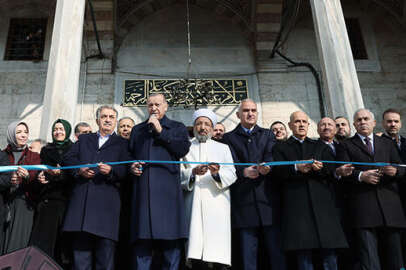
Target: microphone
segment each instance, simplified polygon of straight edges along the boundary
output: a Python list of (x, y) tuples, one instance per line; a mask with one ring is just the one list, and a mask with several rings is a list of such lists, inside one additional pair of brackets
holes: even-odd
[[(155, 131), (155, 127), (153, 123), (148, 123), (148, 129), (149, 133), (153, 133)], [(155, 119), (156, 117), (156, 113), (155, 115), (154, 113), (150, 115), (150, 118), (154, 117)]]
[(148, 123), (148, 131), (149, 133), (153, 133), (154, 129), (154, 125), (152, 123)]

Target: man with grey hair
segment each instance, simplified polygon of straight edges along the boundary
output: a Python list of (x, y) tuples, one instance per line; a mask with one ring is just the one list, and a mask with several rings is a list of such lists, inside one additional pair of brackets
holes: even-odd
[(77, 141), (78, 139), (78, 138), (81, 134), (85, 134), (93, 132), (91, 127), (88, 123), (84, 122), (80, 122), (75, 126), (74, 130), (74, 134)]
[(130, 137), (131, 131), (135, 124), (134, 120), (130, 117), (127, 116), (123, 117), (118, 121), (117, 131), (118, 135), (126, 139), (129, 139)]
[(63, 165), (68, 166), (82, 164), (92, 164), (97, 163), (98, 167), (83, 167), (72, 172), (74, 186), (65, 217), (63, 231), (71, 233), (74, 259), (73, 270), (103, 269), (113, 270), (115, 249), (119, 232), (120, 200), (118, 184), (127, 174), (127, 165), (117, 165), (113, 167), (105, 163), (129, 160), (128, 147), (128, 141), (116, 135), (114, 131), (117, 123), (117, 111), (111, 106), (105, 105), (98, 108), (96, 114), (96, 122), (99, 128), (98, 133), (82, 134), (65, 156)]
[[(181, 252), (184, 242), (188, 235), (184, 203), (180, 179), (180, 168), (179, 164), (157, 163), (144, 164), (137, 162), (131, 165), (131, 171), (133, 175), (133, 197), (131, 221), (132, 236), (130, 241), (134, 244), (133, 253), (133, 267), (138, 270), (151, 269), (153, 257), (157, 250), (162, 252), (164, 263), (168, 269), (177, 270), (180, 264)], [(149, 116), (147, 120), (135, 126), (131, 132), (130, 141), (130, 150), (133, 160), (178, 161), (188, 153), (190, 145), (187, 129), (184, 124), (170, 119), (165, 115), (168, 107), (164, 94), (155, 94), (148, 97), (147, 106)]]
[(43, 146), (44, 146), (48, 143), (44, 140), (39, 138), (34, 140), (30, 143), (29, 150), (31, 150), (33, 152), (40, 153)]
[(193, 267), (199, 266), (198, 269), (206, 269), (208, 261), (214, 264), (213, 269), (226, 269), (226, 266), (231, 266), (231, 229), (230, 206), (230, 194), (229, 187), (233, 184), (236, 179), (235, 168), (231, 165), (222, 165), (222, 163), (233, 163), (232, 155), (228, 146), (211, 139), (214, 125), (216, 125), (217, 117), (214, 112), (208, 109), (199, 109), (193, 113), (194, 133), (195, 137), (191, 141), (191, 146), (189, 151), (183, 160), (192, 162), (205, 161), (209, 161), (209, 164), (184, 164), (181, 168), (181, 175), (182, 185), (185, 191), (185, 197), (188, 221), (189, 225), (189, 239), (186, 254), (186, 258), (192, 262)]
[[(354, 169), (351, 174), (342, 177), (341, 181), (345, 181), (349, 183), (348, 203), (350, 206), (348, 210), (352, 227), (355, 231), (359, 245), (358, 249), (361, 269), (399, 269), (404, 266), (403, 261), (400, 240), (400, 229), (406, 228), (406, 219), (403, 211), (399, 194), (398, 182), (403, 174), (402, 168), (387, 165), (380, 167), (371, 165), (363, 166), (353, 164)], [(394, 164), (402, 163), (395, 144), (390, 140), (376, 136), (373, 132), (376, 123), (373, 113), (366, 109), (358, 109), (354, 115), (354, 126), (357, 132), (354, 136), (341, 142), (337, 149), (337, 160), (350, 162), (364, 162), (371, 163), (380, 162)], [(378, 249), (384, 251), (386, 260), (380, 260)], [(381, 262), (385, 263), (381, 268)]]

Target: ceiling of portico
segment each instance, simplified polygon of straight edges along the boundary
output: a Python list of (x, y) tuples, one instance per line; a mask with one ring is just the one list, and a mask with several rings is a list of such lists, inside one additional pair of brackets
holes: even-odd
[[(129, 28), (135, 25), (144, 18), (157, 11), (174, 4), (186, 4), (186, 0), (117, 0), (117, 23), (119, 27)], [(250, 28), (253, 15), (252, 12), (252, 0), (188, 0), (190, 5), (195, 5), (199, 7), (213, 11), (218, 15), (223, 15), (232, 18), (232, 20), (243, 25), (248, 28)]]
[(56, 0), (0, 0), (0, 5), (2, 9), (15, 8), (21, 7), (22, 8), (36, 8), (40, 7), (41, 8), (54, 6), (56, 2)]

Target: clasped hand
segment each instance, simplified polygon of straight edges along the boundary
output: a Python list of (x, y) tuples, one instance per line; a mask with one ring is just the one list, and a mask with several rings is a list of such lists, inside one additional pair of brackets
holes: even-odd
[(251, 179), (255, 179), (257, 178), (261, 175), (265, 175), (269, 173), (271, 169), (270, 166), (260, 164), (258, 165), (253, 165), (246, 168), (245, 168), (243, 172), (245, 178), (246, 177)]
[[(87, 178), (89, 179), (94, 177), (96, 173), (95, 172), (95, 171), (88, 167), (83, 167), (85, 168), (80, 168), (78, 173), (85, 178)], [(104, 163), (98, 163), (98, 167), (101, 174), (106, 175), (110, 174), (112, 169), (113, 168), (109, 165)]]
[(311, 170), (316, 171), (320, 171), (323, 167), (323, 163), (319, 161), (315, 160), (311, 160), (314, 162), (310, 163), (300, 163), (296, 164), (296, 166), (297, 170), (303, 173), (307, 173), (311, 171)]
[(379, 183), (380, 182), (380, 178), (384, 175), (393, 176), (395, 176), (397, 172), (397, 168), (393, 166), (384, 166), (379, 169), (375, 169), (364, 171), (361, 173), (360, 180), (366, 183), (375, 185)]
[(137, 176), (140, 176), (142, 174), (143, 170), (142, 171), (142, 166), (146, 164), (143, 162), (135, 162), (134, 164), (133, 162), (130, 169), (133, 174)]
[(24, 169), (26, 168), (18, 167), (17, 171), (13, 172), (11, 178), (11, 183), (12, 185), (16, 185), (20, 184), (23, 178), (28, 178), (29, 176), (28, 170)]
[(193, 168), (192, 173), (194, 175), (203, 175), (207, 173), (207, 171), (211, 171), (209, 172), (213, 175), (219, 174), (218, 173), (220, 169), (220, 165), (216, 163), (210, 163), (207, 165), (205, 164), (199, 165)]

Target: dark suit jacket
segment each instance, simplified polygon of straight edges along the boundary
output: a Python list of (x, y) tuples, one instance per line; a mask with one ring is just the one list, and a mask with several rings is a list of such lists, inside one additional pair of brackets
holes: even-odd
[[(395, 141), (389, 136), (385, 134), (383, 134), (382, 137), (390, 140), (393, 141), (397, 148), (402, 161), (402, 164), (406, 164), (406, 137), (405, 139), (402, 135), (400, 138), (400, 149), (399, 147)], [(403, 208), (406, 214), (406, 177), (404, 174), (403, 179), (398, 182), (399, 190), (399, 194), (400, 194), (403, 206)]]
[[(131, 237), (132, 243), (138, 239), (160, 239), (171, 240), (185, 238), (188, 236), (184, 202), (180, 178), (180, 168), (178, 164), (172, 164), (161, 163), (157, 164), (146, 164), (143, 168), (143, 172), (140, 177), (132, 176), (133, 188), (131, 223)], [(177, 161), (182, 157), (188, 153), (190, 145), (187, 130), (184, 124), (169, 119), (165, 116), (159, 121), (163, 129), (159, 135), (154, 131), (150, 130), (146, 121), (133, 127), (130, 139), (130, 152), (134, 160), (156, 160)]]
[[(233, 228), (245, 228), (269, 225), (280, 222), (273, 221), (273, 217), (279, 217), (280, 199), (280, 195), (276, 187), (272, 182), (270, 175), (264, 176), (260, 176), (254, 180), (244, 177), (243, 172), (247, 166), (236, 166), (237, 181), (230, 187), (231, 195), (231, 202), (232, 224)], [(255, 126), (251, 134), (247, 134), (239, 124), (234, 130), (224, 135), (223, 142), (229, 145), (233, 155), (234, 162), (239, 163), (255, 163), (268, 162), (272, 161), (272, 149), (275, 143), (275, 136), (270, 130)]]
[[(98, 236), (116, 241), (118, 240), (120, 209), (120, 197), (118, 187), (118, 183), (127, 173), (127, 165), (113, 165), (112, 172), (108, 175), (104, 175), (99, 172), (97, 167), (92, 169), (97, 173), (94, 178), (88, 179), (78, 175), (76, 170), (72, 172), (75, 179), (75, 183), (69, 203), (64, 223), (63, 230), (70, 232), (87, 232)], [(98, 136), (96, 133), (80, 135), (79, 139), (64, 156), (63, 165), (68, 166), (73, 165), (106, 162), (122, 161), (129, 160), (128, 147), (128, 142), (114, 133), (99, 149)]]
[[(349, 212), (353, 227), (358, 228), (370, 228), (384, 226), (399, 228), (406, 228), (406, 220), (403, 211), (399, 194), (398, 180), (403, 173), (402, 169), (398, 168), (397, 176), (392, 177), (385, 175), (381, 178), (379, 184), (373, 185), (358, 181), (360, 172), (378, 168), (374, 166), (364, 166), (356, 165), (352, 175), (342, 178), (343, 181), (347, 181), (352, 184), (349, 187)], [(353, 137), (342, 141), (337, 150), (337, 160), (352, 162), (377, 162), (402, 163), (397, 148), (393, 142), (385, 138), (374, 135), (374, 154), (372, 155), (368, 152), (366, 147), (358, 135), (356, 133)]]
[[(294, 165), (278, 166), (274, 168), (279, 177), (283, 182), (282, 219), (283, 244), (284, 250), (296, 250), (326, 248), (343, 248), (347, 247), (347, 243), (339, 219), (332, 191), (332, 185), (335, 180), (332, 174), (335, 166), (331, 164), (325, 163), (321, 171), (315, 172), (303, 173), (296, 171)], [(302, 144), (291, 136), (287, 141), (276, 145), (273, 150), (275, 161), (282, 161), (305, 160), (313, 159), (320, 160), (334, 160), (334, 156), (331, 148), (321, 141), (317, 141), (306, 138)]]

